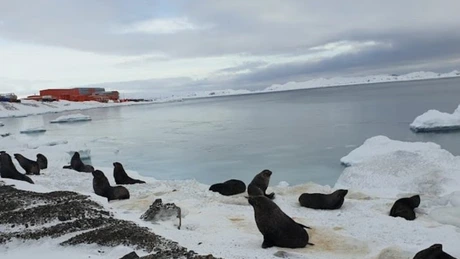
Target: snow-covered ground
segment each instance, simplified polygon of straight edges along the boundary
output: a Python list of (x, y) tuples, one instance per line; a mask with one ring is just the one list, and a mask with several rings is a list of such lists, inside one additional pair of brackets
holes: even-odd
[[(70, 161), (70, 152), (84, 148), (81, 143), (75, 143), (71, 140), (51, 146), (43, 142), (35, 143), (16, 134), (2, 139), (2, 148), (10, 154), (19, 153), (32, 159), (39, 152), (47, 156), (49, 161), (49, 168), (41, 171), (41, 176), (32, 176), (36, 185), (4, 179), (7, 184), (16, 184), (18, 188), (29, 189), (36, 191), (71, 190), (86, 194), (115, 213), (117, 218), (131, 220), (157, 233), (201, 254), (210, 254), (225, 258), (278, 258), (272, 255), (278, 251), (285, 251), (290, 254), (289, 258), (321, 258), (406, 259), (413, 258), (415, 253), (435, 243), (442, 243), (445, 251), (456, 257), (460, 257), (460, 219), (460, 157), (454, 156), (435, 143), (411, 143), (392, 140), (384, 136), (377, 136), (369, 139), (341, 160), (347, 166), (334, 187), (322, 186), (311, 182), (295, 185), (284, 182), (276, 183), (272, 182), (268, 191), (276, 193), (275, 201), (283, 211), (299, 222), (312, 227), (308, 232), (314, 245), (301, 249), (261, 248), (262, 237), (255, 224), (253, 211), (243, 194), (227, 197), (208, 191), (209, 186), (193, 180), (166, 181), (143, 177), (136, 172), (125, 168), (131, 177), (146, 180), (146, 185), (126, 185), (132, 196), (129, 200), (109, 202), (93, 193), (91, 174), (62, 169)], [(50, 239), (36, 241), (14, 242), (0, 248), (1, 258), (20, 258), (26, 254), (37, 253), (38, 258), (56, 258), (66, 253), (73, 254), (78, 250), (80, 258), (118, 258), (131, 250), (122, 246), (115, 249), (92, 246), (69, 248), (58, 247), (59, 241)], [(338, 188), (347, 188), (349, 192), (341, 209), (329, 211), (313, 210), (298, 206), (298, 197), (305, 192), (321, 192), (328, 193)], [(182, 208), (182, 228), (177, 230), (177, 218), (155, 224), (138, 219), (158, 197), (165, 203), (173, 202)], [(418, 219), (411, 221), (387, 216), (396, 198), (405, 197), (414, 194), (421, 194), (421, 206), (416, 210)], [(114, 186), (113, 169), (111, 164), (93, 165), (103, 171)], [(22, 171), (18, 164), (14, 161), (18, 169)], [(105, 253), (96, 253), (99, 249)]]
[(90, 121), (91, 119), (91, 117), (87, 115), (85, 115), (78, 113), (73, 113), (75, 114), (64, 115), (59, 117), (55, 119), (50, 121), (50, 123), (67, 123), (85, 121)]
[(429, 110), (423, 114), (415, 118), (415, 119), (410, 125), (411, 129), (416, 132), (426, 132), (443, 131), (456, 130), (460, 130), (460, 104), (452, 114), (448, 113), (441, 112), (437, 110)]
[(456, 70), (448, 73), (437, 73), (420, 71), (402, 75), (375, 75), (356, 77), (345, 77), (319, 78), (301, 82), (291, 82), (284, 84), (275, 84), (264, 89), (254, 91), (242, 89), (206, 90), (208, 91), (189, 92), (179, 93), (172, 96), (165, 96), (156, 98), (151, 102), (135, 102), (113, 103), (101, 103), (93, 101), (83, 102), (72, 102), (64, 101), (45, 103), (34, 101), (24, 100), (20, 103), (10, 103), (0, 102), (0, 118), (5, 117), (21, 117), (40, 114), (74, 110), (81, 110), (95, 108), (118, 106), (158, 103), (181, 101), (187, 99), (210, 97), (238, 95), (273, 92), (302, 89), (318, 88), (349, 85), (404, 81), (458, 77), (460, 76), (460, 72)]

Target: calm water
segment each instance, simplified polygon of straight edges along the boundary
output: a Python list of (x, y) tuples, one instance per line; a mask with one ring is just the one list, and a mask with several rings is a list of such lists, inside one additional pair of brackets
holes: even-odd
[(338, 160), (371, 136), (385, 135), (393, 139), (411, 141), (434, 141), (455, 155), (460, 155), (459, 133), (431, 134), (415, 134), (409, 130), (409, 125), (415, 117), (432, 108), (451, 113), (460, 104), (460, 79), (431, 80), (292, 91), (287, 92), (193, 100), (177, 103), (86, 110), (82, 112), (91, 116), (93, 121), (67, 125), (48, 124), (51, 120), (62, 114), (49, 114), (25, 118), (3, 119), (6, 124), (5, 131), (18, 132), (7, 127), (21, 128), (43, 123), (48, 131), (39, 138), (57, 138), (75, 139), (85, 142), (92, 151), (92, 163), (110, 168), (115, 160), (123, 163), (125, 167), (159, 179), (194, 179), (209, 184), (237, 177), (248, 183), (256, 173), (266, 168), (273, 170), (272, 185), (284, 180), (292, 184), (310, 181), (333, 185), (343, 169)]

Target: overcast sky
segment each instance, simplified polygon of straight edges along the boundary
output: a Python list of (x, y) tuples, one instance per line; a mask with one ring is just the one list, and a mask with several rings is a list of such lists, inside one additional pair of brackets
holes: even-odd
[(152, 93), (221, 89), (225, 88), (244, 89), (262, 89), (271, 85), (295, 81), (302, 81), (321, 76), (344, 76), (421, 71), (449, 72), (460, 67), (460, 0), (389, 0), (385, 1), (365, 0), (296, 0), (207, 1), (191, 0), (175, 1), (115, 0), (0, 0), (0, 92), (15, 92), (20, 95), (37, 93), (39, 89), (93, 85), (134, 92), (145, 91)]

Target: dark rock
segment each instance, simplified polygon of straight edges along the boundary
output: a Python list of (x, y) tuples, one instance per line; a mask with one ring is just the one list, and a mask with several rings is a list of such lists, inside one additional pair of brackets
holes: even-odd
[(133, 251), (133, 252), (130, 253), (125, 255), (126, 256), (124, 256), (119, 259), (137, 259), (140, 257), (136, 254), (137, 253)]
[[(153, 254), (143, 258), (215, 258), (211, 255), (203, 257), (181, 246), (176, 242), (166, 239), (151, 232), (149, 228), (139, 226), (132, 222), (113, 218), (111, 214), (86, 196), (73, 192), (60, 192), (40, 193), (18, 190), (11, 186), (5, 186), (0, 181), (0, 226), (4, 231), (0, 232), (0, 245), (13, 239), (36, 240), (46, 237), (55, 238), (66, 235), (70, 238), (60, 243), (64, 246), (83, 244), (97, 244), (102, 246), (111, 247), (122, 245), (145, 251)], [(163, 208), (167, 211), (179, 208), (172, 204), (161, 204), (161, 199), (157, 203), (160, 214)], [(18, 225), (26, 228), (13, 228)], [(28, 229), (29, 225), (34, 227)], [(45, 228), (44, 223), (48, 223)], [(100, 253), (105, 252), (101, 249)]]
[(155, 221), (169, 219), (170, 217), (175, 216), (180, 219), (179, 220), (179, 224), (178, 229), (180, 229), (181, 225), (181, 209), (173, 203), (168, 203), (164, 204), (162, 203), (162, 199), (156, 199), (146, 212), (140, 217), (142, 219), (148, 221), (157, 222)]

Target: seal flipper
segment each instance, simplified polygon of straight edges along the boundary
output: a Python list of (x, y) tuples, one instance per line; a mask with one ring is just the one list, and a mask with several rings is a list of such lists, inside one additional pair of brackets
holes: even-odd
[(295, 222), (302, 227), (307, 229), (311, 229), (311, 227), (306, 226), (302, 224)]
[(262, 248), (269, 248), (274, 246), (274, 243), (269, 239), (265, 236), (264, 235), (264, 240), (262, 244)]
[(275, 193), (273, 192), (269, 194), (265, 194), (266, 197), (272, 200), (274, 199)]
[(72, 165), (66, 165), (68, 166), (63, 166), (63, 169), (74, 169), (70, 166)]

